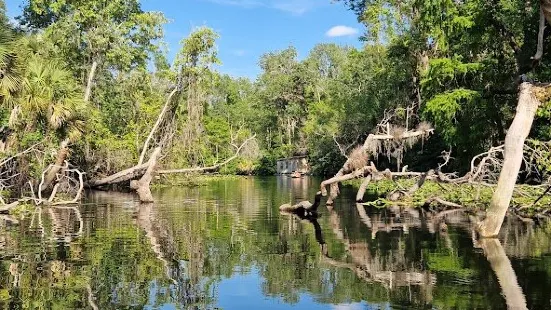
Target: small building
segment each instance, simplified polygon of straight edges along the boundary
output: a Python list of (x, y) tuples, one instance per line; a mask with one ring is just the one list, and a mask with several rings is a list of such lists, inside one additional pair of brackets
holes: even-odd
[(291, 174), (295, 172), (302, 174), (311, 174), (311, 168), (309, 164), (307, 156), (295, 156), (293, 157), (285, 158), (277, 160), (277, 174), (280, 175), (287, 174)]

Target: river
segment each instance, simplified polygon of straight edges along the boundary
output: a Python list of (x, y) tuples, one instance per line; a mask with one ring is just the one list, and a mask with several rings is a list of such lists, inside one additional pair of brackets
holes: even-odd
[(551, 309), (551, 224), (528, 225), (514, 219), (506, 219), (500, 239), (478, 241), (472, 238), (472, 226), (467, 215), (455, 211), (431, 216), (412, 210), (374, 210), (354, 203), (355, 191), (345, 186), (332, 209), (321, 205), (319, 220), (302, 220), (295, 216), (279, 214), (278, 208), (281, 204), (303, 200), (312, 200), (321, 180), (315, 178), (293, 179), (283, 177), (218, 180), (199, 187), (154, 190), (155, 204), (141, 205), (133, 194), (106, 192), (89, 192), (81, 205), (71, 208), (40, 208), (17, 224), (0, 219), (0, 309), (501, 309)]

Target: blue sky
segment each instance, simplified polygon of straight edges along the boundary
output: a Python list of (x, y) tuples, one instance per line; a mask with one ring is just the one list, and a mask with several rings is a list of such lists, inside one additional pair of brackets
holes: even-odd
[[(284, 49), (291, 45), (295, 46), (299, 53), (299, 58), (305, 57), (311, 48), (318, 43), (332, 42), (344, 45), (361, 46), (358, 38), (363, 30), (353, 13), (347, 10), (342, 3), (331, 3), (331, 0), (142, 0), (143, 10), (162, 11), (171, 22), (165, 26), (165, 39), (169, 48), (169, 55), (171, 59), (178, 49), (180, 40), (188, 35), (193, 28), (199, 26), (209, 26), (221, 35), (217, 45), (222, 65), (218, 70), (236, 76), (243, 76), (253, 78), (259, 73), (258, 60), (263, 53)], [(19, 15), (23, 0), (6, 0), (8, 15), (12, 17)]]

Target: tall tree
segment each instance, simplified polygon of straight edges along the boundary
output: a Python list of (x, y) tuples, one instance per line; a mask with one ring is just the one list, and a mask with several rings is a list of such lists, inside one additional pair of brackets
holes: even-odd
[(76, 71), (77, 76), (82, 79), (85, 89), (84, 99), (88, 101), (91, 97), (93, 87), (98, 70), (105, 70), (124, 71), (137, 66), (145, 66), (152, 53), (157, 53), (159, 48), (155, 41), (162, 38), (162, 26), (166, 21), (162, 13), (154, 12), (143, 12), (138, 0), (94, 0), (90, 1), (72, 0), (29, 0), (20, 19), (23, 24), (33, 29), (45, 29), (45, 35), (51, 43), (52, 52), (67, 60)]

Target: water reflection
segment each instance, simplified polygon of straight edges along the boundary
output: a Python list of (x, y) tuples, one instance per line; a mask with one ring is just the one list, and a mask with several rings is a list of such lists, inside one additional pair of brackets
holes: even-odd
[(526, 305), (526, 299), (521, 287), (519, 286), (515, 272), (512, 267), (511, 263), (498, 239), (482, 239), (478, 243), (484, 251), (484, 254), (490, 263), (492, 269), (496, 275), (508, 308), (511, 309), (528, 309)]
[(277, 308), (336, 309), (346, 307), (366, 308), (431, 309), (546, 309), (551, 308), (551, 225), (532, 227), (512, 221), (506, 222), (500, 240), (483, 240), (473, 245), (469, 216), (457, 211), (433, 214), (407, 209), (377, 210), (354, 203), (354, 192), (345, 188), (334, 208), (319, 208), (319, 216), (281, 215), (278, 208), (281, 204), (313, 198), (319, 181), (315, 179), (267, 178), (251, 178), (214, 182), (206, 187), (163, 190), (156, 193), (159, 203), (141, 206), (132, 194), (98, 192), (90, 193), (85, 204), (77, 208), (40, 208), (27, 219), (18, 223), (0, 219), (0, 309), (132, 309)]

